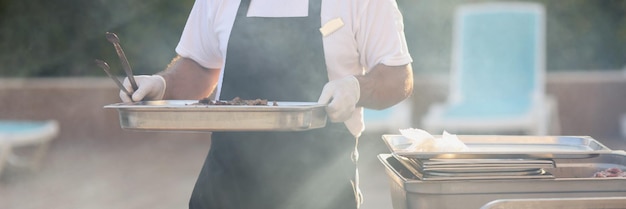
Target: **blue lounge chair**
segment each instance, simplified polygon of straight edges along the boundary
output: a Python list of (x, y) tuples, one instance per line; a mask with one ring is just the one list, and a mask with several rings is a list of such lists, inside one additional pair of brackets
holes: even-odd
[(442, 104), (433, 104), (421, 122), (424, 129), (436, 133), (445, 129), (451, 133), (472, 134), (519, 134), (540, 135), (557, 134), (559, 130), (556, 101), (545, 93), (545, 11), (542, 4), (529, 2), (490, 2), (461, 5), (455, 10), (450, 91), (447, 101)]
[[(50, 141), (56, 137), (59, 131), (59, 127), (57, 122), (53, 120), (45, 121), (28, 121), (6, 120), (0, 120), (0, 175), (5, 165), (26, 166), (36, 170), (39, 166), (39, 164), (46, 152)], [(18, 156), (14, 151), (14, 149), (29, 146), (37, 146), (31, 157)]]

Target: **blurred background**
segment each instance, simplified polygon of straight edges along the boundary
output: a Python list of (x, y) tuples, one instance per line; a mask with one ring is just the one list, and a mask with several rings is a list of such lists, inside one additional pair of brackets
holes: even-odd
[[(104, 32), (114, 32), (119, 35), (131, 64), (138, 73), (152, 73), (160, 71), (174, 55), (173, 51), (194, 0), (171, 1), (159, 0), (140, 1), (134, 0), (99, 0), (83, 1), (75, 0), (27, 1), (1, 0), (0, 5), (0, 62), (2, 66), (0, 76), (7, 77), (105, 76), (101, 70), (94, 70), (92, 59), (99, 58), (110, 60), (110, 65), (116, 65), (116, 53), (104, 37)], [(547, 69), (552, 72), (565, 71), (592, 71), (621, 69), (626, 63), (625, 55), (626, 51), (626, 2), (619, 0), (594, 1), (590, 0), (568, 0), (566, 3), (552, 0), (541, 0), (547, 11)], [(459, 4), (473, 2), (488, 2), (472, 0), (448, 0), (444, 1), (426, 0), (396, 0), (405, 18), (405, 31), (410, 50), (415, 60), (413, 64), (416, 74), (446, 74), (450, 68), (450, 54), (452, 33), (453, 9)], [(115, 71), (121, 68), (112, 66)]]
[[(93, 64), (94, 59), (107, 60), (116, 75), (124, 75), (114, 48), (103, 35), (107, 32), (117, 33), (135, 74), (151, 74), (163, 70), (175, 54), (174, 49), (194, 1), (138, 0), (0, 0), (0, 121), (58, 121), (58, 131), (50, 141), (12, 148), (14, 154), (28, 156), (47, 146), (38, 165), (22, 167), (8, 162), (0, 170), (0, 208), (185, 208), (194, 183), (210, 144), (208, 133), (174, 133), (129, 131), (120, 129), (117, 112), (101, 107), (119, 101), (117, 88), (101, 69)], [(626, 105), (626, 0), (540, 0), (546, 11), (546, 92), (556, 98), (560, 129), (558, 135), (578, 135), (591, 136), (613, 149), (625, 149)], [(397, 106), (385, 111), (381, 121), (372, 121), (361, 141), (362, 158), (362, 179), (366, 199), (363, 208), (391, 208), (386, 177), (375, 157), (378, 153), (388, 152), (380, 140), (381, 134), (398, 134), (397, 128), (421, 127), (421, 119), (432, 104), (446, 100), (450, 83), (453, 16), (455, 7), (463, 4), (488, 1), (466, 0), (396, 0), (404, 16), (406, 38), (414, 61), (415, 91), (413, 96)], [(10, 134), (0, 133), (0, 148), (7, 146)]]

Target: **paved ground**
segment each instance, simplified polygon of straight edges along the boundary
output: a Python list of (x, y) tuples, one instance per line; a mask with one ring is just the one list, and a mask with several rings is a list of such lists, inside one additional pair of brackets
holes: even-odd
[[(202, 162), (210, 145), (208, 140), (196, 139), (173, 139), (145, 139), (119, 140), (61, 139), (53, 143), (40, 171), (31, 171), (15, 168), (6, 170), (0, 178), (0, 209), (68, 209), (72, 208), (89, 209), (165, 209), (186, 208), (188, 199)], [(381, 165), (376, 158), (376, 154), (387, 152), (378, 135), (363, 137), (361, 141), (361, 159), (360, 166), (362, 186), (365, 197), (364, 209), (384, 209), (391, 208), (387, 178)], [(626, 149), (626, 141), (619, 139), (602, 142), (613, 149)]]
[[(196, 139), (151, 139), (118, 140), (62, 139), (54, 141), (40, 170), (36, 171), (14, 168), (6, 169), (0, 178), (0, 209), (68, 209), (72, 208), (89, 209), (164, 209), (187, 208), (187, 203), (194, 183), (210, 144), (208, 140)], [(361, 179), (366, 199), (362, 208), (367, 209), (391, 208), (387, 182), (382, 166), (374, 156), (378, 153), (386, 152), (383, 143), (377, 138), (361, 143)]]

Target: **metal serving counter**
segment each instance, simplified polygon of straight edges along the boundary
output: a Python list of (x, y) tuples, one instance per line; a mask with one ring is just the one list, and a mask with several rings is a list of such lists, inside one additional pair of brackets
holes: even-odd
[(510, 199), (496, 200), (489, 203), (479, 209), (556, 209), (622, 209), (626, 208), (626, 197), (597, 197), (595, 198), (545, 198), (523, 199)]
[(626, 197), (626, 178), (593, 178), (594, 173), (609, 168), (615, 168), (626, 169), (626, 154), (621, 150), (608, 153), (603, 153), (587, 158), (577, 158), (555, 159), (555, 168), (544, 168), (552, 174), (555, 178), (543, 179), (508, 179), (454, 180), (436, 181), (420, 180), (397, 159), (390, 154), (379, 154), (378, 158), (384, 166), (389, 178), (393, 209), (464, 209), (479, 208), (492, 201), (503, 199), (554, 198)]
[[(424, 152), (419, 149), (412, 149), (412, 143), (420, 143), (408, 139), (401, 135), (383, 135), (383, 139), (391, 153), (378, 155), (379, 159), (384, 166), (389, 179), (393, 209), (477, 209), (483, 207), (501, 208), (513, 205), (519, 205), (515, 208), (549, 208), (559, 203), (575, 205), (577, 201), (583, 201), (587, 198), (607, 198), (626, 197), (626, 178), (622, 171), (626, 169), (626, 152), (612, 150), (590, 137), (584, 136), (496, 136), (458, 135), (458, 139), (466, 145), (467, 149), (460, 151), (441, 152), (435, 151)], [(594, 208), (617, 208), (609, 205), (624, 204), (619, 207), (626, 208), (624, 200), (607, 199), (606, 207), (594, 204), (603, 202), (595, 199), (585, 204), (599, 206)], [(519, 199), (545, 199), (532, 206)], [(619, 171), (619, 175), (599, 175), (597, 173)]]

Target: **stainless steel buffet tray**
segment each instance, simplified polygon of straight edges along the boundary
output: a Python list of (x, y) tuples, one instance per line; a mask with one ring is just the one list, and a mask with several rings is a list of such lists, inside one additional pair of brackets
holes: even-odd
[(325, 105), (311, 102), (285, 102), (277, 101), (275, 107), (271, 101), (267, 106), (253, 105), (208, 105), (198, 104), (196, 100), (162, 100), (158, 101), (146, 101), (130, 103), (120, 103), (103, 106), (104, 108), (117, 109), (119, 113), (121, 127), (125, 129), (155, 131), (299, 131), (320, 128), (326, 126), (326, 118)]
[(524, 170), (539, 168), (553, 168), (554, 164), (552, 160), (524, 159), (432, 159), (426, 160), (396, 156), (399, 159), (403, 159), (426, 171), (445, 171), (452, 172), (493, 171), (501, 171)]
[(423, 159), (454, 159), (460, 161), (465, 161), (462, 159), (543, 159), (566, 158), (585, 158), (595, 156), (601, 153), (606, 153), (611, 151), (610, 149), (592, 138), (587, 136), (518, 136), (496, 135), (456, 135), (470, 150), (465, 151), (453, 152), (418, 152), (405, 149), (411, 145), (411, 141), (401, 135), (382, 135), (383, 141), (394, 155), (410, 158)]
[(495, 200), (481, 207), (480, 209), (535, 209), (539, 208), (544, 209), (622, 209), (626, 208), (626, 197), (596, 197), (594, 198), (540, 198), (518, 199), (509, 199)]
[(486, 169), (491, 170), (491, 169), (514, 168), (543, 168), (554, 167), (552, 160), (524, 159), (430, 159), (426, 160), (416, 159), (411, 158), (409, 160), (413, 161), (422, 167), (426, 170), (450, 170), (459, 170), (463, 171), (468, 170), (476, 170), (476, 167), (480, 167), (482, 169)]
[(378, 158), (384, 166), (389, 179), (392, 204), (394, 209), (455, 209), (480, 208), (488, 203), (496, 200), (511, 199), (560, 198), (626, 197), (626, 177), (593, 178), (594, 173), (609, 168), (626, 169), (626, 153), (620, 150), (607, 153), (601, 153), (589, 158), (567, 158), (555, 159), (555, 168), (545, 168), (555, 177), (546, 179), (505, 179), (459, 180), (437, 181), (420, 180), (391, 154), (379, 154)]
[[(441, 180), (483, 180), (506, 179), (539, 179), (554, 178), (554, 176), (543, 169), (546, 168), (553, 168), (554, 166), (551, 160), (546, 162), (535, 160), (537, 164), (511, 164), (504, 166), (492, 166), (488, 163), (487, 165), (479, 163), (474, 165), (468, 164), (458, 167), (454, 164), (447, 166), (440, 165), (433, 167), (425, 165), (416, 159), (409, 158), (393, 155), (404, 167), (406, 170), (411, 172), (417, 179), (430, 181)], [(513, 160), (506, 160), (507, 162), (511, 162)]]

